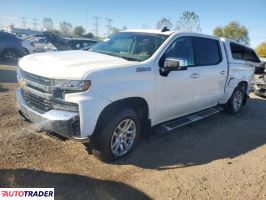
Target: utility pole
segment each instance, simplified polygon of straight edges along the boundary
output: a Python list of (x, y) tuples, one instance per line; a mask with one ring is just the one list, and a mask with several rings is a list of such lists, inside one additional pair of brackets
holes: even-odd
[(105, 25), (107, 28), (107, 35), (108, 37), (111, 33), (112, 25), (112, 22), (115, 20), (110, 19), (106, 19), (107, 23), (107, 25)]
[(85, 31), (87, 34), (87, 30), (88, 16), (88, 7), (86, 10), (86, 18)]
[(26, 27), (26, 17), (21, 17), (22, 21), (22, 26), (24, 30)]
[(98, 30), (99, 32), (99, 23), (100, 17), (95, 17), (94, 15), (93, 19), (95, 20), (95, 25), (94, 23), (95, 28), (94, 32), (95, 30), (95, 36), (98, 37), (98, 32), (99, 34)]
[(32, 18), (33, 22), (34, 29), (36, 32), (37, 28), (36, 30), (37, 26), (37, 19), (36, 18)]

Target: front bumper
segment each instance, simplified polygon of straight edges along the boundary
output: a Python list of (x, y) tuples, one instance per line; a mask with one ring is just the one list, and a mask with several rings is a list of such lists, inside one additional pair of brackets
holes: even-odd
[(22, 91), (19, 87), (16, 92), (17, 96), (17, 101), (19, 110), (22, 115), (27, 119), (34, 123), (35, 125), (43, 130), (54, 132), (59, 134), (65, 137), (70, 138), (83, 139), (87, 139), (85, 138), (79, 138), (79, 136), (75, 134), (75, 129), (78, 124), (79, 127), (79, 113), (75, 112), (54, 109), (44, 113), (43, 114), (36, 111), (29, 107), (26, 103), (24, 99), (22, 93)]

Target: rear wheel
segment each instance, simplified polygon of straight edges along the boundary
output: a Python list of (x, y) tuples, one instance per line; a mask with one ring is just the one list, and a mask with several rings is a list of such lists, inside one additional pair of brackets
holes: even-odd
[(5, 50), (3, 54), (3, 59), (8, 62), (16, 62), (18, 58), (18, 55), (16, 51), (12, 49), (7, 49), (9, 50)]
[(106, 126), (102, 128), (102, 130), (95, 134), (92, 139), (93, 147), (92, 152), (94, 156), (103, 161), (108, 162), (125, 156), (131, 152), (134, 148), (138, 140), (140, 132), (141, 126), (140, 128), (140, 123), (137, 115), (134, 111), (130, 109), (126, 109), (115, 116)]
[(232, 114), (236, 114), (239, 113), (243, 104), (245, 96), (244, 91), (245, 90), (241, 87), (239, 86), (237, 87), (236, 87), (233, 93), (226, 106), (226, 110)]

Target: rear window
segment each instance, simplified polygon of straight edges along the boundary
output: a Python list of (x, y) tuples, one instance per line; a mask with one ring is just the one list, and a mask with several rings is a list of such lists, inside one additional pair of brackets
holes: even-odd
[(230, 46), (233, 59), (238, 60), (249, 61), (253, 62), (260, 63), (260, 60), (256, 54), (253, 50), (241, 45), (234, 43), (230, 43)]
[(0, 41), (5, 41), (14, 40), (18, 40), (16, 36), (5, 32), (0, 32)]
[(195, 65), (214, 65), (219, 63), (222, 59), (219, 41), (217, 40), (206, 38), (197, 37), (193, 37), (194, 44), (195, 58)]

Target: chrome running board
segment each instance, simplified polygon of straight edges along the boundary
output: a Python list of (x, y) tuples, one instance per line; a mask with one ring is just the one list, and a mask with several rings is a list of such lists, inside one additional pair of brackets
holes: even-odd
[(219, 106), (211, 108), (210, 108), (193, 114), (173, 120), (167, 122), (157, 126), (155, 129), (155, 132), (164, 133), (170, 132), (178, 128), (199, 120), (203, 119), (218, 113), (224, 110), (224, 108)]

